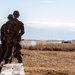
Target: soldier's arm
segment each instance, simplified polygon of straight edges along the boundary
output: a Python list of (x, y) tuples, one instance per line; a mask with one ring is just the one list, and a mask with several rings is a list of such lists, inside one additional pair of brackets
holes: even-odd
[(24, 25), (21, 21), (21, 30), (20, 35), (23, 35), (25, 33), (24, 26)]
[(4, 25), (6, 24), (2, 25), (1, 30), (1, 42), (3, 40), (4, 34)]
[(9, 21), (6, 22), (5, 30), (5, 34), (7, 34), (8, 27)]

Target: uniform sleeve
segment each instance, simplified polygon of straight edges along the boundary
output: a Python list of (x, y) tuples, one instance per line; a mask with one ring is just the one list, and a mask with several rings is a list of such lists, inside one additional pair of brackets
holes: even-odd
[(4, 25), (2, 25), (1, 30), (1, 42), (3, 40), (4, 32)]
[(5, 30), (6, 35), (7, 34), (8, 24), (9, 26), (9, 21), (7, 21), (6, 23)]
[(20, 35), (23, 35), (25, 32), (24, 25), (21, 21), (21, 31)]

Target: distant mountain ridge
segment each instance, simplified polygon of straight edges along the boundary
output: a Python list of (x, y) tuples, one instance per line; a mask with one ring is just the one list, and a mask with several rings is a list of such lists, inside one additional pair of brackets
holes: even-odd
[(30, 39), (43, 40), (74, 40), (75, 38), (75, 32), (73, 32), (63, 28), (56, 28), (58, 27), (50, 28), (36, 28), (28, 26), (26, 26), (25, 29), (25, 34), (23, 36), (24, 39)]

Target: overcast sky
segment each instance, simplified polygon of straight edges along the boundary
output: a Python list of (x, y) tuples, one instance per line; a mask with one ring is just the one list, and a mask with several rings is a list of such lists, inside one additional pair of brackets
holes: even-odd
[[(46, 32), (46, 29), (53, 28), (60, 28), (65, 29), (74, 33), (75, 31), (75, 0), (0, 0), (0, 23), (1, 25), (7, 21), (7, 18), (8, 14), (12, 14), (14, 10), (18, 10), (20, 13), (20, 15), (19, 20), (23, 21), (23, 22), (26, 28), (28, 25), (29, 27), (36, 28), (45, 29)], [(71, 36), (70, 35), (74, 37), (70, 39), (74, 39), (75, 36), (71, 34), (67, 37)], [(34, 36), (34, 40), (35, 38), (36, 40), (35, 35), (36, 34), (32, 35), (33, 37)], [(55, 35), (53, 36), (57, 38), (57, 36)], [(40, 38), (42, 36), (39, 36), (39, 40)], [(63, 36), (64, 38), (64, 34), (62, 34)], [(28, 39), (32, 38), (32, 37), (31, 37)], [(34, 32), (29, 32), (32, 33)], [(26, 38), (27, 40), (27, 35)], [(25, 36), (24, 37), (25, 39)], [(62, 37), (61, 38), (62, 40)]]

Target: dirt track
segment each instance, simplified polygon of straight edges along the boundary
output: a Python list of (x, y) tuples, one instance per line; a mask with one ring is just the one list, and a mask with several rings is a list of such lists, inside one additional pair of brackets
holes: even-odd
[(24, 54), (23, 58), (23, 62), (25, 69), (25, 71), (26, 75), (75, 75), (75, 52), (71, 52), (57, 51), (46, 51), (32, 50), (28, 50), (22, 49), (22, 53)]

